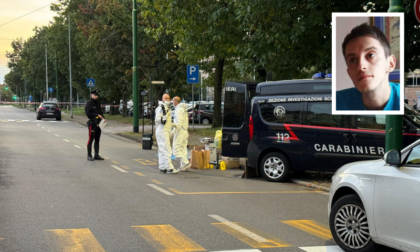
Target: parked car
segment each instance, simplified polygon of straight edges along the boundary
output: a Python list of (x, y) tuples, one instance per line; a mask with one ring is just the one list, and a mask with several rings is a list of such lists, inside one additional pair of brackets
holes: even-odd
[(349, 163), (341, 167), (333, 176), (328, 206), (330, 229), (336, 243), (345, 251), (358, 251), (363, 252), (382, 251), (378, 245), (383, 245), (403, 251), (420, 251), (420, 241), (419, 237), (420, 229), (419, 218), (420, 208), (420, 139), (400, 151), (396, 149), (387, 152), (382, 159), (378, 160)]
[[(214, 108), (214, 102), (201, 102), (195, 105), (194, 114), (194, 122), (204, 124), (209, 124), (213, 122)], [(223, 103), (221, 110), (223, 114)]]
[(36, 113), (37, 120), (41, 120), (43, 118), (56, 118), (57, 122), (61, 120), (61, 111), (57, 103), (53, 101), (43, 101), (45, 102), (41, 103), (39, 107), (37, 108)]

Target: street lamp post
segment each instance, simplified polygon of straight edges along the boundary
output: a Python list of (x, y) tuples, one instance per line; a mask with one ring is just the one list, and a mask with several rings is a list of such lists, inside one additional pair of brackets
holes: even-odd
[(70, 115), (73, 120), (73, 115), (72, 98), (72, 80), (71, 63), (71, 41), (70, 24), (70, 14), (68, 14), (68, 31), (69, 37), (68, 35), (69, 43), (69, 72), (70, 90)]
[(48, 71), (47, 56), (47, 44), (45, 44), (45, 54), (46, 70), (46, 99), (48, 102)]
[[(397, 149), (402, 150), (402, 125), (403, 115), (386, 115), (386, 125), (385, 148), (386, 152), (393, 149)], [(403, 0), (390, 0), (390, 7), (388, 12), (404, 12), (404, 7)], [(404, 85), (401, 82), (400, 85)], [(404, 106), (403, 109), (404, 112)], [(402, 74), (404, 73), (399, 73)]]
[(132, 81), (133, 87), (133, 131), (134, 133), (138, 133), (139, 131), (138, 102), (138, 91), (139, 93), (138, 84), (138, 70), (137, 47), (137, 0), (133, 0), (132, 20), (133, 44), (133, 69), (132, 67), (133, 75), (133, 79)]

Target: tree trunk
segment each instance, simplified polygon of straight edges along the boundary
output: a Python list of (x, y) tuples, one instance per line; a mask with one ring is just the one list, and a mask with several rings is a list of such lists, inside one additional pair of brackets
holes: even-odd
[(212, 125), (213, 128), (220, 127), (221, 127), (222, 122), (221, 111), (222, 83), (223, 74), (224, 62), (224, 58), (219, 58), (217, 59), (215, 75), (214, 90), (214, 113)]

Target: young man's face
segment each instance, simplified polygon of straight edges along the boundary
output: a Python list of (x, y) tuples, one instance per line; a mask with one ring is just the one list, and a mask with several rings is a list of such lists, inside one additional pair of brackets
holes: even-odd
[(360, 92), (364, 93), (376, 90), (377, 88), (381, 88), (383, 83), (388, 83), (388, 73), (393, 71), (395, 67), (395, 58), (393, 55), (386, 57), (384, 49), (380, 42), (374, 38), (369, 36), (362, 36), (364, 37), (359, 37), (352, 40), (348, 43), (345, 49), (346, 57), (347, 71), (355, 86)]

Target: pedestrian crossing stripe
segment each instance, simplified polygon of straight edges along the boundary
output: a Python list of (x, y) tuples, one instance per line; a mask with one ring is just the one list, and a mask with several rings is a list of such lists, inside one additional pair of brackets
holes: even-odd
[(64, 229), (44, 230), (43, 232), (51, 252), (52, 251), (69, 251), (88, 252), (92, 251), (99, 252), (106, 252), (88, 228), (83, 228), (81, 229)]
[(231, 223), (245, 230), (249, 233), (255, 235), (250, 235), (241, 231), (240, 229), (235, 228), (230, 225), (226, 223), (212, 223), (212, 225), (233, 236), (243, 242), (247, 244), (253, 248), (270, 248), (289, 247), (290, 245), (280, 239), (255, 228), (248, 225), (244, 223), (232, 222)]
[(159, 252), (175, 252), (204, 251), (208, 251), (202, 247), (186, 236), (171, 225), (144, 225), (142, 226), (132, 226), (139, 235), (141, 236)]
[(343, 252), (343, 250), (338, 246), (318, 246), (314, 247), (302, 247), (298, 248), (300, 249), (307, 252)]
[(333, 239), (333, 238), (329, 229), (325, 226), (324, 225), (313, 220), (291, 220), (289, 221), (282, 221), (282, 223), (286, 224), (318, 237), (325, 240), (329, 240)]

